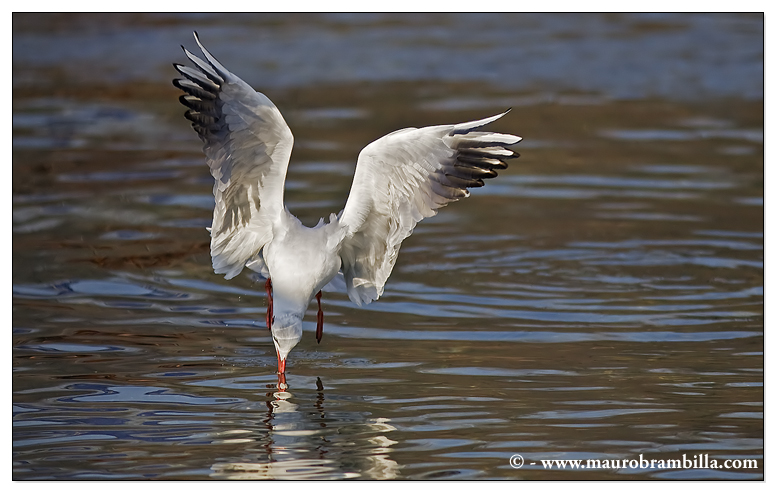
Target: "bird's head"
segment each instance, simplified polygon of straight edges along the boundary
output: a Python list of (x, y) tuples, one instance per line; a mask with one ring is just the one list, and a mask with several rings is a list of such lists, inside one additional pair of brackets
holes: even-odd
[(277, 352), (279, 372), (284, 374), (285, 370), (286, 359), (291, 350), (298, 344), (302, 337), (302, 318), (303, 314), (289, 313), (275, 315), (272, 325), (271, 331), (274, 344)]

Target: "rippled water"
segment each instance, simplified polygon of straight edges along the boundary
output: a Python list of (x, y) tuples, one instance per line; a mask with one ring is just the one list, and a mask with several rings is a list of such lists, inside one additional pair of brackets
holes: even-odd
[[(241, 479), (277, 478), (478, 479), (761, 479), (763, 475), (763, 16), (480, 15), (476, 16), (14, 16), (13, 49), (13, 479)], [(193, 28), (226, 65), (274, 99), (297, 137), (285, 194), (289, 207), (308, 225), (344, 206), (357, 153), (366, 143), (397, 128), (471, 120), (514, 107), (496, 128), (523, 136), (519, 158), (493, 182), (421, 224), (405, 244), (381, 300), (359, 309), (341, 293), (324, 293), (325, 329), (321, 345), (315, 344), (312, 304), (303, 341), (290, 356), (286, 390), (278, 390), (274, 348), (263, 322), (266, 304), (262, 280), (245, 273), (228, 282), (211, 271), (207, 231), (214, 200), (199, 141), (183, 119), (169, 63), (183, 60), (178, 44), (192, 45)], [(678, 459), (706, 454), (714, 460), (758, 460), (754, 469), (545, 470), (541, 459), (650, 459)], [(508, 464), (512, 454), (521, 454), (527, 463), (518, 470)]]

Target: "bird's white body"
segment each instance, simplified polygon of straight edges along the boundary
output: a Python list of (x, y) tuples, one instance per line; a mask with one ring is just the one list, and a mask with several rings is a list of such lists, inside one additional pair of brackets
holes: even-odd
[(285, 360), (289, 352), (302, 337), (302, 318), (313, 297), (337, 275), (341, 267), (339, 252), (341, 241), (344, 236), (336, 216), (332, 215), (331, 222), (324, 224), (322, 219), (314, 228), (306, 227), (285, 209), (277, 224), (273, 226), (273, 239), (263, 248), (263, 258), (268, 272), (268, 276), (272, 281), (274, 319), (272, 323), (273, 340), (281, 360)]
[(359, 305), (378, 299), (393, 268), (401, 245), (421, 219), (435, 215), (439, 208), (469, 195), (468, 188), (483, 186), (483, 180), (497, 176), (495, 169), (506, 169), (505, 159), (518, 156), (508, 147), (520, 141), (521, 137), (478, 130), (507, 113), (467, 123), (398, 130), (367, 145), (359, 155), (350, 194), (344, 209), (309, 229), (286, 209), (283, 200), (285, 178), (294, 138), (278, 109), (265, 95), (257, 92), (225, 68), (203, 46), (194, 36), (207, 61), (183, 50), (196, 67), (174, 66), (184, 78), (173, 81), (185, 93), (179, 100), (190, 109), (185, 114), (205, 144), (204, 149), (214, 182), (215, 207), (211, 232), (211, 252), (214, 270), (230, 279), (247, 267), (265, 276), (270, 303), (267, 318), (278, 356), (279, 372), (284, 373), (287, 355), (302, 337), (302, 319), (313, 297), (319, 298), (318, 341), (322, 332), (321, 289), (341, 274), (350, 299)]

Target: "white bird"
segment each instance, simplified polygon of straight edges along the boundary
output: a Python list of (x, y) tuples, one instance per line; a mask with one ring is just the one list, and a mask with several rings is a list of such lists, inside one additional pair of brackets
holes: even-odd
[(359, 306), (378, 299), (394, 266), (401, 243), (423, 218), (434, 216), (439, 208), (470, 194), (467, 188), (483, 186), (483, 180), (497, 176), (496, 169), (506, 169), (505, 159), (519, 156), (507, 147), (519, 143), (521, 137), (478, 130), (509, 112), (467, 123), (397, 130), (371, 143), (360, 152), (349, 197), (343, 210), (309, 229), (284, 207), (284, 185), (294, 138), (280, 111), (267, 97), (230, 72), (205, 49), (195, 32), (194, 37), (206, 60), (202, 60), (182, 47), (193, 66), (173, 65), (182, 76), (172, 83), (186, 93), (179, 98), (188, 109), (185, 114), (201, 139), (214, 184), (215, 207), (210, 231), (212, 264), (215, 272), (231, 279), (247, 267), (265, 276), (268, 299), (267, 320), (277, 353), (279, 375), (284, 375), (288, 353), (302, 338), (302, 318), (314, 296), (318, 301), (318, 324), (316, 336), (320, 344), (324, 317), (320, 305), (321, 289), (342, 272), (349, 298)]

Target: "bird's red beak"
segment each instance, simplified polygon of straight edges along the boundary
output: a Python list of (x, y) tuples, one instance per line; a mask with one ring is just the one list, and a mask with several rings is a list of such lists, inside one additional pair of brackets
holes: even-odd
[(286, 360), (287, 359), (281, 359), (279, 353), (278, 355), (278, 373), (281, 374), (285, 374)]

